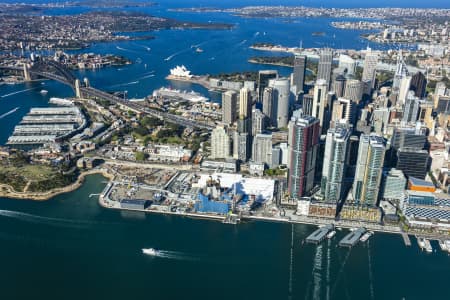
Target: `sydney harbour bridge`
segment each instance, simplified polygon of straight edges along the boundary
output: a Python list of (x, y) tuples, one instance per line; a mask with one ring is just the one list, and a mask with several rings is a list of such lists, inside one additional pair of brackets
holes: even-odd
[(187, 127), (205, 129), (213, 129), (215, 126), (176, 115), (149, 108), (137, 103), (126, 100), (114, 95), (93, 87), (86, 81), (82, 81), (73, 74), (67, 67), (60, 63), (51, 59), (41, 59), (41, 60), (33, 63), (32, 65), (24, 64), (22, 68), (14, 66), (0, 66), (0, 69), (23, 72), (24, 79), (28, 81), (34, 78), (44, 78), (57, 81), (63, 84), (70, 86), (74, 91), (77, 98), (109, 101), (110, 103), (115, 104), (139, 114), (144, 115), (148, 115)]

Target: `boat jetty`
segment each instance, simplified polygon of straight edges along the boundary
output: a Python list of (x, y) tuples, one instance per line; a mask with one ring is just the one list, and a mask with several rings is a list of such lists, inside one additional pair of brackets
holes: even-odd
[(329, 224), (319, 228), (311, 234), (306, 238), (306, 242), (311, 243), (318, 244), (324, 240), (330, 232), (334, 230), (334, 226), (333, 224)]
[(352, 247), (357, 244), (359, 240), (360, 240), (364, 233), (366, 233), (366, 229), (363, 227), (361, 227), (357, 229), (352, 231), (348, 234), (339, 242), (339, 246), (344, 247)]

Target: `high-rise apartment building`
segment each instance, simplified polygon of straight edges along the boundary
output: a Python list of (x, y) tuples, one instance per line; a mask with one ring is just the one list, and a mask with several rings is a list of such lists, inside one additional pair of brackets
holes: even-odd
[(267, 164), (265, 165), (269, 166), (272, 165), (272, 135), (270, 134), (257, 134), (253, 139), (252, 159), (254, 162)]
[(247, 118), (251, 116), (252, 102), (251, 91), (247, 88), (243, 87), (240, 91), (239, 98), (239, 119), (243, 119)]
[(222, 122), (228, 124), (232, 124), (237, 118), (238, 99), (237, 94), (235, 91), (226, 91), (226, 92), (222, 94)]
[(319, 119), (320, 125), (322, 127), (325, 120), (325, 115), (326, 111), (330, 104), (328, 102), (328, 86), (326, 80), (322, 79), (318, 79), (314, 87), (313, 102), (312, 109), (312, 113), (311, 115), (316, 118)]
[(352, 131), (344, 127), (336, 127), (328, 130), (326, 138), (325, 149), (323, 160), (322, 176), (321, 181), (321, 193), (325, 200), (323, 201), (337, 203), (343, 199), (343, 181), (345, 173), (347, 149), (349, 139)]
[(252, 136), (254, 136), (263, 132), (265, 129), (266, 116), (258, 109), (253, 109), (252, 114), (252, 123), (251, 121), (252, 127)]
[(211, 156), (209, 156), (213, 159), (225, 159), (230, 157), (230, 138), (224, 127), (220, 126), (217, 126), (216, 128), (212, 130), (211, 137)]
[(306, 195), (312, 190), (314, 183), (315, 166), (320, 133), (320, 129), (319, 120), (310, 116), (303, 116), (299, 118), (292, 117), (289, 126), (289, 141), (290, 145), (288, 187), (289, 194), (292, 199), (297, 199)]
[(380, 136), (373, 134), (369, 135), (363, 134), (360, 138), (358, 153), (358, 157), (353, 185), (353, 198), (356, 203), (372, 206), (377, 205), (379, 189), (381, 181), (385, 152), (385, 146), (384, 139)]

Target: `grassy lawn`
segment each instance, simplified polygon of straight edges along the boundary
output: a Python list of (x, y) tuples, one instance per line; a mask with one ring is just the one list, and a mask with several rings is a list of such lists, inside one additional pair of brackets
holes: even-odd
[(29, 181), (33, 181), (29, 188), (29, 191), (45, 191), (52, 188), (59, 187), (69, 184), (72, 180), (62, 175), (56, 170), (50, 166), (40, 165), (23, 164), (16, 166), (8, 166), (2, 165), (0, 169), (0, 183), (7, 184), (13, 187), (17, 191), (23, 191), (26, 185)]

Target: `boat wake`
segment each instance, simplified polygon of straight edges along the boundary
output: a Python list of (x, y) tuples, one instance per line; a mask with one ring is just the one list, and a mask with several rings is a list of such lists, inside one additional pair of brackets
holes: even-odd
[(116, 49), (127, 52), (133, 53), (140, 54), (141, 52), (129, 49), (124, 48), (119, 46), (116, 46)]
[(187, 254), (183, 252), (176, 251), (158, 250), (154, 250), (157, 252), (154, 254), (147, 254), (150, 256), (166, 259), (176, 260), (191, 261), (197, 261), (200, 259), (197, 257), (195, 257)]
[(153, 77), (156, 75), (153, 74), (148, 74), (150, 75), (143, 76), (138, 79), (140, 80)]
[(2, 98), (3, 98), (11, 96), (22, 93), (33, 90), (37, 89), (37, 87), (33, 88), (31, 88), (19, 91), (14, 92), (0, 96)]
[(246, 39), (237, 44), (239, 46), (244, 44), (248, 41)]
[(134, 85), (139, 83), (139, 81), (133, 81), (131, 82), (118, 84), (110, 86), (111, 87), (118, 87), (123, 86)]
[(1, 115), (0, 114), (0, 119), (2, 119), (9, 115), (10, 115), (17, 111), (20, 107), (17, 107), (12, 110)]
[(20, 221), (43, 225), (61, 227), (75, 228), (79, 229), (91, 227), (92, 225), (96, 225), (101, 223), (81, 220), (62, 219), (60, 218), (45, 217), (37, 215), (30, 214), (22, 212), (5, 210), (0, 210), (0, 216), (15, 219)]

